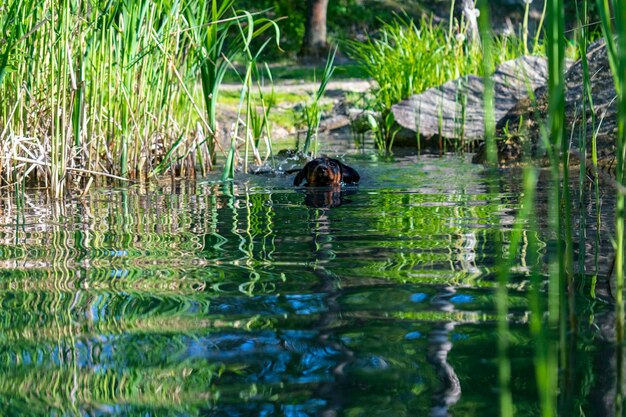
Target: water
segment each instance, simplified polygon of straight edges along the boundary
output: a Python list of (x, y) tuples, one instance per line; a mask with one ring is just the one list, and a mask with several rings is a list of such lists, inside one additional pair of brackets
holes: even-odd
[[(380, 160), (373, 153), (354, 153), (344, 159), (361, 172), (361, 185), (334, 195), (306, 193), (291, 186), (292, 177), (240, 176), (234, 185), (221, 185), (210, 180), (99, 190), (63, 206), (33, 189), (20, 201), (8, 196), (0, 199), (0, 412), (4, 416), (309, 416), (496, 416), (499, 412), (494, 266), (501, 256), (494, 243), (498, 235), (507, 243), (520, 203), (519, 174), (506, 171), (494, 176), (460, 156), (399, 156), (393, 161)], [(578, 300), (580, 335), (569, 351), (575, 359), (565, 389), (587, 415), (609, 415), (615, 367), (611, 330), (613, 306), (591, 296), (588, 285)], [(515, 266), (509, 287), (512, 388), (517, 416), (540, 416), (533, 363), (534, 347), (528, 328), (528, 267), (522, 258)], [(603, 232), (602, 245), (607, 253), (609, 234)], [(606, 258), (599, 259), (606, 272)]]

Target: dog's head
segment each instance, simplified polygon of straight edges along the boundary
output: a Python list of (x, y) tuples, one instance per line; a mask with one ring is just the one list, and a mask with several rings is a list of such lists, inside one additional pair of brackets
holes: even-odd
[(324, 157), (319, 157), (306, 164), (299, 172), (294, 180), (294, 185), (299, 186), (304, 179), (309, 186), (324, 186), (346, 184), (356, 184), (361, 179), (357, 171), (335, 159)]

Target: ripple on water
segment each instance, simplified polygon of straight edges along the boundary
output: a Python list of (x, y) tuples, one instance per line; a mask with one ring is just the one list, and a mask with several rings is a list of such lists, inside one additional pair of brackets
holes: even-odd
[[(307, 205), (307, 194), (291, 187), (291, 177), (242, 176), (240, 181), (225, 185), (208, 180), (155, 187), (148, 191), (139, 187), (95, 191), (83, 201), (61, 206), (38, 192), (26, 192), (23, 209), (17, 209), (10, 196), (0, 197), (0, 371), (0, 408), (4, 415), (110, 415), (315, 416), (331, 410), (354, 416), (433, 414), (449, 408), (461, 415), (497, 415), (495, 344), (494, 267), (504, 254), (496, 250), (495, 237), (507, 242), (516, 223), (520, 191), (516, 175), (494, 177), (456, 155), (438, 158), (409, 155), (388, 163), (370, 155), (350, 160), (364, 178), (359, 187), (337, 197), (340, 204), (331, 209)], [(520, 382), (513, 388), (519, 410), (536, 408), (532, 345), (528, 330), (528, 265), (514, 264), (509, 297), (513, 373)], [(583, 365), (594, 362), (591, 353), (577, 356)]]

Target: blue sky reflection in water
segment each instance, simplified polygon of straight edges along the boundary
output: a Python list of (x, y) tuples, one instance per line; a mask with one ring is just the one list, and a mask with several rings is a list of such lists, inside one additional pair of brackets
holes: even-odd
[[(33, 191), (25, 193), (23, 210), (7, 196), (0, 201), (0, 415), (201, 416), (492, 416), (498, 415), (497, 374), (493, 268), (499, 257), (493, 242), (498, 233), (506, 243), (514, 223), (520, 194), (518, 172), (501, 172), (493, 176), (464, 157), (399, 156), (391, 163), (369, 153), (344, 157), (364, 178), (358, 187), (334, 196), (311, 197), (291, 186), (292, 177), (242, 176), (232, 185), (220, 185), (209, 180), (95, 191), (85, 200), (62, 206)], [(602, 332), (602, 320), (610, 322), (612, 307), (580, 297), (580, 337), (573, 349), (576, 355), (573, 389), (587, 415), (603, 415), (602, 400), (610, 388), (611, 361), (600, 361), (611, 353), (610, 336)], [(533, 366), (533, 344), (528, 332), (527, 266), (522, 253), (510, 281), (512, 387), (517, 416), (539, 416)], [(332, 209), (314, 207), (315, 202), (333, 202)], [(609, 235), (603, 234), (603, 243), (607, 248)]]

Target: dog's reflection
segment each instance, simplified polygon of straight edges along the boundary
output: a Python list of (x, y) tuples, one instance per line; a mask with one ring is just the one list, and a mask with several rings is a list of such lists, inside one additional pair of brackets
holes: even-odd
[(349, 203), (351, 201), (345, 197), (356, 193), (356, 188), (351, 188), (341, 187), (339, 184), (334, 186), (320, 187), (307, 187), (299, 190), (305, 194), (305, 199), (304, 201), (307, 206), (317, 208), (333, 208), (338, 207), (345, 203)]

